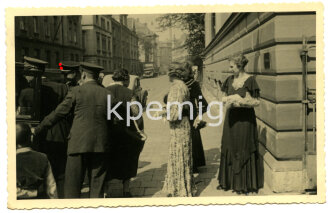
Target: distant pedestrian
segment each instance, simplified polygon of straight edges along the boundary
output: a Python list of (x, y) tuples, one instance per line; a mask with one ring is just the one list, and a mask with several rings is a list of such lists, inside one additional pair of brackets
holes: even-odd
[[(114, 119), (111, 129), (114, 131), (111, 135), (111, 150), (109, 156), (109, 166), (108, 179), (119, 179), (123, 181), (123, 197), (132, 197), (129, 187), (131, 178), (135, 177), (137, 173), (139, 157), (144, 145), (144, 141), (140, 140), (138, 132), (132, 120), (130, 123), (130, 127), (127, 126), (127, 103), (138, 100), (133, 94), (131, 89), (127, 88), (130, 81), (130, 77), (126, 69), (116, 69), (113, 76), (114, 83), (106, 88), (111, 91), (116, 102), (123, 102), (117, 111), (123, 120)], [(136, 105), (131, 105), (130, 110), (130, 116), (134, 117), (138, 116), (140, 108)], [(143, 127), (143, 121), (142, 117), (137, 122), (139, 123), (141, 130)]]
[(110, 149), (109, 138), (109, 122), (107, 119), (107, 96), (112, 93), (98, 84), (97, 80), (99, 73), (103, 68), (83, 61), (80, 66), (81, 72), (81, 79), (82, 85), (74, 88), (70, 91), (61, 104), (50, 114), (44, 118), (40, 125), (36, 127), (35, 134), (46, 128), (50, 127), (73, 111), (74, 113), (74, 118), (69, 138), (68, 147), (68, 155), (65, 174), (65, 187), (64, 192), (65, 198), (80, 198), (81, 188), (86, 172), (88, 173), (90, 190), (89, 195), (90, 198), (99, 198), (104, 197), (103, 188), (106, 175), (106, 156)]
[[(169, 122), (170, 130), (169, 154), (168, 158), (167, 171), (163, 188), (163, 192), (167, 194), (170, 197), (189, 197), (194, 196), (196, 190), (193, 178), (192, 146), (191, 133), (191, 128), (187, 111), (189, 110), (185, 104), (182, 111), (182, 118), (180, 118), (178, 104), (174, 104), (170, 106)], [(181, 63), (173, 63), (168, 74), (170, 79), (171, 85), (167, 100), (168, 103), (177, 102), (181, 104), (186, 101), (189, 101), (190, 97), (188, 88), (183, 81), (189, 73)]]
[(30, 128), (27, 124), (23, 123), (17, 123), (16, 126), (16, 167), (17, 199), (34, 199), (57, 198), (57, 192), (55, 180), (52, 171), (51, 166), (45, 154), (35, 151), (31, 147), (31, 132)]
[(257, 106), (259, 103), (258, 99), (260, 90), (254, 76), (247, 74), (244, 70), (244, 68), (248, 62), (244, 55), (239, 55), (229, 59), (230, 69), (234, 74), (228, 77), (223, 84), (221, 90), (227, 95), (223, 99), (226, 104), (227, 110), (224, 122), (223, 133), (221, 145), (221, 149), (220, 170), (218, 178), (219, 182), (217, 189), (232, 190), (237, 193), (241, 193), (258, 192), (258, 189), (262, 187), (263, 181), (258, 149), (257, 130), (255, 111), (253, 107)]

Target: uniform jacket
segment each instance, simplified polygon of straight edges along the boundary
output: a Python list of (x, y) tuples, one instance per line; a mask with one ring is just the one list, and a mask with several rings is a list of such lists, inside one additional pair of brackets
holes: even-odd
[(67, 95), (63, 101), (52, 113), (47, 116), (35, 130), (36, 134), (45, 128), (49, 128), (61, 119), (68, 115), (72, 111), (74, 115), (73, 122), (69, 137), (68, 148), (68, 154), (91, 153), (101, 153), (109, 151), (109, 125), (110, 121), (107, 120), (107, 95), (111, 95), (110, 91), (101, 86), (95, 81), (89, 81), (78, 87), (74, 87)]
[[(62, 83), (53, 82), (46, 80), (42, 82), (41, 95), (41, 115), (43, 119), (46, 116), (56, 109), (56, 108), (64, 99), (68, 92), (68, 89), (66, 85)], [(62, 119), (51, 127), (51, 128), (47, 130), (46, 137), (46, 141), (59, 142), (66, 143), (69, 133), (71, 125), (67, 116), (66, 118)]]

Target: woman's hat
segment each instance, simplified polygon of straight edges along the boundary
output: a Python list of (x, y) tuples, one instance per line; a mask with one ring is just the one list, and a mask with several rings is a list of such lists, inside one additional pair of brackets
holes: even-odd
[(168, 76), (175, 77), (182, 79), (186, 76), (189, 71), (190, 70), (185, 69), (184, 64), (178, 62), (175, 62), (171, 63), (168, 74)]
[(112, 78), (115, 81), (124, 81), (129, 80), (129, 77), (128, 70), (121, 68), (122, 69), (117, 69), (115, 70), (113, 75)]

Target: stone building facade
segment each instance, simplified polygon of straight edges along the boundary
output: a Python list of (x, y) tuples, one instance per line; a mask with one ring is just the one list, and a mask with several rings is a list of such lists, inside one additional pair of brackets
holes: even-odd
[(133, 27), (131, 26), (133, 25), (129, 23), (134, 23), (134, 28), (138, 36), (139, 58), (139, 59), (142, 64), (141, 68), (143, 72), (143, 64), (146, 63), (153, 63), (157, 70), (160, 66), (159, 55), (158, 56), (159, 51), (158, 42), (159, 44), (158, 35), (149, 29), (147, 23), (142, 23), (138, 20), (140, 19), (128, 18), (129, 26)]
[[(316, 16), (314, 12), (286, 13), (277, 13), (268, 12), (264, 13), (210, 13), (205, 15), (205, 42), (203, 78), (203, 86), (221, 101), (222, 94), (219, 90), (219, 85), (230, 75), (228, 57), (238, 53), (244, 53), (249, 61), (246, 68), (247, 73), (255, 75), (261, 91), (260, 106), (256, 107), (256, 112), (259, 137), (260, 153), (263, 160), (265, 183), (273, 192), (298, 192), (316, 188), (316, 162), (315, 115), (313, 111), (313, 104), (308, 103), (308, 112), (304, 114), (303, 95), (304, 84), (311, 91), (316, 88), (316, 63), (314, 46), (316, 42)], [(303, 64), (301, 58), (304, 40), (307, 41), (308, 53), (308, 72), (306, 84), (303, 80)], [(307, 139), (303, 130), (305, 117), (307, 115)]]
[(103, 67), (105, 72), (110, 74), (112, 67), (111, 61), (112, 53), (112, 40), (111, 27), (112, 25), (111, 16), (107, 15), (84, 15), (81, 22), (82, 28), (82, 41), (84, 52), (84, 61), (99, 65)]
[(170, 65), (172, 61), (172, 43), (170, 42), (159, 42), (159, 52), (158, 52), (160, 68), (160, 73), (162, 74), (166, 74), (168, 71)]
[(129, 73), (138, 75), (141, 71), (139, 59), (138, 37), (135, 31), (135, 23), (131, 23), (129, 24), (127, 19), (127, 15), (112, 15), (111, 21), (112, 27), (113, 54), (111, 58), (113, 63), (112, 70), (121, 67), (128, 69)]
[(83, 56), (82, 41), (81, 16), (19, 16), (15, 18), (15, 61), (19, 62), (23, 62), (24, 56), (34, 57), (48, 62), (47, 68), (58, 69), (58, 63), (62, 61), (81, 61)]

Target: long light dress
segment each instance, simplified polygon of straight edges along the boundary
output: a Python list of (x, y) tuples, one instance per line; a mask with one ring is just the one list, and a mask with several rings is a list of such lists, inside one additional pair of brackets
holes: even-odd
[[(179, 108), (177, 104), (172, 104), (170, 108), (169, 127), (170, 125), (170, 137), (169, 152), (167, 168), (167, 173), (165, 178), (165, 182), (163, 188), (163, 192), (170, 196), (177, 197), (191, 197), (195, 194), (196, 190), (193, 178), (192, 147), (191, 133), (190, 131), (191, 129), (189, 121), (189, 117), (183, 114), (182, 119), (179, 119)], [(183, 81), (178, 80), (174, 80), (171, 86), (168, 96), (167, 103), (176, 102), (182, 103), (189, 100), (189, 96), (190, 97), (188, 88)], [(186, 104), (183, 108), (185, 108)]]

